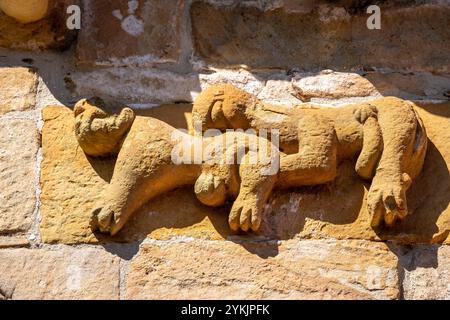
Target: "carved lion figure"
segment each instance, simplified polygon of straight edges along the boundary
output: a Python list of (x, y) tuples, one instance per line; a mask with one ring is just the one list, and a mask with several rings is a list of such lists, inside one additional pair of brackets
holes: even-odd
[[(412, 181), (421, 171), (427, 147), (427, 138), (425, 129), (411, 102), (392, 97), (380, 98), (369, 103), (353, 104), (338, 108), (327, 108), (306, 104), (290, 108), (266, 104), (254, 96), (231, 85), (214, 85), (203, 91), (194, 102), (192, 117), (195, 124), (201, 123), (202, 130), (217, 129), (224, 133), (197, 141), (198, 137), (180, 131), (159, 120), (147, 117), (135, 117), (132, 109), (124, 108), (119, 114), (109, 115), (103, 111), (99, 101), (81, 100), (75, 107), (75, 133), (81, 147), (87, 155), (95, 157), (118, 154), (113, 176), (101, 203), (93, 210), (91, 224), (93, 229), (116, 234), (136, 210), (153, 197), (183, 185), (193, 185), (198, 199), (208, 206), (221, 206), (228, 199), (235, 200), (228, 219), (231, 230), (259, 230), (263, 208), (273, 189), (300, 186), (324, 184), (335, 180), (338, 164), (345, 159), (356, 159), (355, 170), (361, 178), (371, 180), (367, 203), (372, 219), (371, 224), (376, 227), (383, 223), (388, 227), (407, 216), (406, 193)], [(223, 144), (223, 140), (232, 141), (222, 152), (214, 155), (216, 161), (193, 163), (173, 163), (173, 152), (177, 145), (174, 134), (189, 143), (181, 153), (191, 153), (196, 144), (215, 150), (214, 146)], [(269, 150), (252, 149), (250, 135), (242, 131), (229, 132), (225, 129), (276, 129), (279, 133), (279, 148), (270, 142), (270, 138), (257, 137), (259, 145), (269, 145)], [(277, 159), (279, 166), (275, 174), (266, 175), (261, 173), (268, 163), (248, 161), (254, 153), (258, 154), (269, 152)], [(234, 165), (224, 160), (228, 157), (237, 158), (241, 154), (239, 161)], [(235, 141), (246, 141), (243, 146)]]

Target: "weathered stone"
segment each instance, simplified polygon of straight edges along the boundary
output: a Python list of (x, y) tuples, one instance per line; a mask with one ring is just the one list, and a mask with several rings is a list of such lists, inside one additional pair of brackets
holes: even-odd
[(56, 0), (55, 6), (51, 10), (47, 17), (35, 22), (23, 24), (11, 17), (0, 11), (0, 47), (25, 50), (64, 49), (68, 47), (75, 37), (76, 31), (69, 30), (66, 25), (67, 16), (66, 11), (67, 7), (72, 4), (78, 4), (78, 0)]
[(446, 95), (450, 89), (450, 75), (441, 75), (422, 72), (414, 73), (403, 73), (387, 72), (383, 73), (379, 72), (368, 72), (365, 77), (376, 89), (382, 96), (393, 96), (400, 97), (404, 99), (432, 99), (441, 100), (449, 99)]
[(319, 73), (297, 73), (292, 81), (292, 85), (295, 96), (305, 101), (310, 101), (315, 103), (338, 104), (342, 104), (346, 102), (366, 101), (376, 96), (393, 96), (405, 99), (419, 100), (428, 99), (434, 99), (439, 100), (446, 99), (446, 93), (448, 92), (450, 79), (449, 75), (439, 75), (423, 72), (381, 72), (371, 71), (356, 73), (335, 72), (329, 70)]
[(29, 245), (29, 242), (26, 236), (20, 235), (14, 235), (12, 236), (0, 236), (0, 248), (17, 247), (24, 247)]
[(131, 71), (126, 68), (108, 68), (89, 72), (77, 72), (68, 77), (73, 85), (76, 95), (82, 97), (98, 96), (118, 101), (137, 103), (149, 103), (158, 104), (179, 102), (181, 101), (188, 102), (192, 101), (193, 93), (201, 91), (198, 76), (193, 74), (184, 75), (162, 70), (150, 70), (141, 68)]
[(309, 101), (313, 98), (323, 98), (334, 99), (350, 97), (364, 97), (374, 95), (378, 93), (374, 85), (365, 78), (358, 74), (354, 73), (333, 72), (323, 72), (322, 74), (310, 76), (299, 76), (294, 79), (292, 85), (298, 97), (304, 101)]
[(35, 122), (30, 120), (8, 119), (0, 118), (0, 233), (10, 233), (18, 231), (26, 231), (30, 227), (32, 214), (35, 207), (35, 190), (37, 178), (35, 173), (36, 161), (36, 156), (38, 149), (38, 134)]
[(18, 67), (16, 68), (0, 68), (0, 115), (12, 111), (21, 111), (34, 108), (36, 101), (36, 94), (38, 82), (38, 77), (34, 70), (27, 68)]
[(404, 269), (403, 282), (403, 294), (405, 299), (430, 299), (435, 300), (437, 299), (450, 300), (450, 247), (446, 245), (441, 246), (437, 245), (432, 246), (420, 246), (410, 249), (400, 260)]
[(450, 63), (447, 52), (450, 48), (450, 36), (448, 28), (450, 7), (446, 4), (405, 5), (394, 7), (381, 6), (381, 30), (371, 30), (366, 27), (369, 15), (365, 13), (366, 6), (361, 6), (360, 10), (351, 10), (335, 4), (315, 6), (311, 12), (291, 11), (281, 8), (265, 11), (243, 5), (222, 5), (218, 3), (213, 4), (197, 1), (190, 7), (194, 44), (197, 55), (209, 64), (216, 65), (245, 65), (255, 68), (277, 67), (285, 69), (296, 67), (304, 69), (325, 69), (330, 68), (342, 70), (368, 66), (400, 70), (409, 69), (448, 72)]
[(97, 172), (93, 169), (91, 164), (77, 144), (73, 131), (73, 121), (68, 120), (73, 116), (72, 110), (62, 107), (46, 107), (43, 111), (44, 128), (42, 133), (43, 159), (41, 166), (41, 186), (42, 190), (40, 211), (42, 219), (40, 227), (43, 242), (76, 242), (72, 239), (83, 239), (88, 242), (95, 240), (89, 229), (88, 212), (99, 195), (99, 190), (106, 185), (113, 161), (103, 160), (93, 160), (96, 167)]
[(262, 99), (271, 102), (291, 104), (299, 104), (300, 100), (294, 96), (295, 92), (291, 85), (289, 77), (283, 73), (272, 74), (268, 72), (251, 72), (243, 69), (235, 70), (222, 69), (204, 73), (178, 74), (170, 71), (137, 69), (130, 73), (128, 69), (118, 68), (106, 68), (88, 72), (76, 72), (67, 77), (75, 94), (80, 97), (98, 96), (124, 102), (163, 104), (183, 101), (191, 103), (201, 91), (212, 85), (227, 83), (231, 84), (250, 93), (257, 95)]
[(151, 241), (142, 245), (139, 253), (130, 263), (127, 280), (125, 298), (130, 299), (397, 299), (399, 294), (396, 256), (382, 243), (361, 241), (309, 240), (280, 243), (274, 242), (239, 242), (238, 237), (232, 241), (201, 241), (181, 238), (168, 241)]
[(205, 74), (199, 74), (199, 78), (202, 91), (209, 87), (213, 85), (218, 85), (227, 83), (237, 87), (248, 92), (252, 94), (257, 95), (263, 90), (264, 86), (264, 78), (253, 73), (247, 70), (242, 69), (236, 70), (230, 70), (223, 69), (219, 70), (215, 70), (214, 72)]
[(277, 77), (277, 76), (267, 80), (265, 86), (261, 92), (257, 95), (259, 99), (263, 100), (264, 102), (283, 105), (286, 106), (291, 106), (293, 107), (302, 103), (302, 101), (298, 98), (294, 89), (291, 83), (291, 79), (285, 76)]
[(227, 83), (232, 85), (247, 92), (255, 95), (266, 102), (277, 104), (294, 105), (301, 103), (301, 101), (296, 97), (296, 93), (291, 83), (292, 77), (283, 72), (255, 71), (250, 71), (243, 69), (215, 69), (213, 73), (210, 69), (210, 73), (200, 73), (199, 77), (201, 89), (204, 90), (213, 85), (218, 85)]
[(119, 65), (165, 63), (173, 63), (178, 61), (181, 53), (182, 21), (184, 9), (184, 1), (178, 0), (170, 0), (162, 2), (153, 0), (147, 1), (142, 0), (124, 1), (115, 0), (109, 1), (83, 0), (84, 7), (83, 23), (79, 37), (77, 52), (79, 64), (100, 65)]
[(7, 299), (21, 300), (36, 299), (119, 299), (119, 259), (100, 249), (59, 247), (54, 249), (10, 249), (0, 250), (0, 295)]

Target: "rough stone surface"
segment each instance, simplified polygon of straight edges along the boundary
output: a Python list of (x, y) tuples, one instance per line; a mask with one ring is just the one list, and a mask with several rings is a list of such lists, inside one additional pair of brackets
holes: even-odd
[(0, 233), (12, 233), (18, 231), (26, 231), (30, 227), (32, 215), (35, 205), (36, 200), (35, 196), (36, 180), (35, 168), (36, 164), (36, 156), (38, 148), (38, 134), (35, 122), (30, 120), (8, 119), (0, 118)]
[(83, 0), (84, 8), (83, 24), (79, 38), (77, 52), (79, 63), (94, 65), (119, 65), (163, 63), (173, 63), (178, 61), (181, 51), (182, 21), (184, 9), (184, 1), (176, 0), (170, 0), (162, 2), (153, 0), (125, 1), (114, 0), (108, 1)]
[(403, 99), (416, 100), (444, 100), (448, 99), (450, 84), (450, 75), (446, 74), (434, 74), (427, 72), (401, 72), (379, 71), (361, 71), (356, 73), (335, 72), (330, 70), (326, 70), (319, 73), (295, 73), (292, 82), (294, 96), (305, 101), (310, 101), (314, 103), (340, 105), (351, 102), (365, 101), (378, 96), (395, 96)]
[(365, 77), (376, 89), (382, 96), (393, 96), (400, 97), (404, 99), (428, 99), (445, 100), (449, 98), (450, 84), (450, 74), (434, 74), (422, 72), (401, 73), (389, 72), (368, 72)]
[[(69, 77), (74, 89), (75, 94), (81, 98), (95, 96), (99, 96), (103, 98), (109, 98), (118, 101), (130, 103), (150, 103), (154, 104), (169, 103), (184, 101), (190, 102), (194, 93), (201, 91), (198, 76), (193, 74), (183, 75), (172, 72), (152, 69), (133, 69), (132, 73), (129, 68), (106, 68), (108, 69), (96, 70), (89, 72), (77, 72)], [(98, 86), (99, 82), (103, 85)]]
[(21, 67), (11, 68), (5, 67), (7, 68), (0, 68), (0, 115), (12, 111), (21, 111), (34, 108), (36, 101), (36, 94), (38, 82), (38, 77), (34, 70)]
[(94, 202), (99, 196), (99, 190), (107, 184), (108, 174), (111, 170), (112, 161), (100, 160), (91, 160), (96, 167), (97, 172), (93, 169), (91, 164), (77, 144), (74, 133), (73, 122), (73, 114), (71, 110), (60, 106), (48, 107), (43, 110), (43, 118), (45, 122), (42, 134), (43, 150), (43, 161), (41, 165), (41, 186), (42, 190), (40, 211), (42, 219), (40, 227), (43, 242), (61, 241), (71, 243), (75, 237), (89, 242), (94, 240), (89, 228), (88, 208), (92, 208)]
[(450, 246), (441, 246), (436, 245), (432, 246), (419, 246), (412, 249), (401, 258), (404, 267), (403, 290), (405, 299), (430, 299), (434, 300), (439, 299), (446, 300), (450, 300)]
[(381, 30), (369, 30), (366, 25), (368, 17), (364, 10), (352, 12), (339, 5), (318, 5), (310, 12), (290, 12), (281, 8), (273, 10), (262, 11), (256, 8), (243, 5), (222, 5), (217, 2), (213, 4), (196, 1), (191, 8), (191, 16), (194, 44), (197, 55), (207, 63), (215, 65), (245, 65), (255, 68), (267, 68), (271, 67), (312, 69), (321, 68), (348, 69), (367, 66), (372, 67), (391, 68), (397, 70), (409, 69), (448, 72), (449, 61), (447, 53), (450, 47), (450, 37), (448, 28), (443, 27), (449, 25), (450, 7), (446, 4), (437, 5), (429, 4), (414, 6), (406, 5), (394, 8), (386, 8), (381, 5), (382, 19)]
[(24, 247), (29, 245), (29, 242), (26, 236), (20, 235), (19, 236), (15, 235), (13, 236), (0, 236), (0, 248), (17, 247)]
[(438, 100), (447, 99), (450, 91), (450, 74), (434, 74), (426, 72), (399, 72), (363, 71), (352, 73), (327, 70), (318, 73), (304, 72), (295, 72), (291, 73), (280, 71), (234, 69), (215, 69), (201, 70), (197, 73), (180, 74), (173, 72), (159, 70), (112, 68), (108, 68), (86, 72), (76, 72), (66, 77), (75, 95), (80, 98), (95, 96), (107, 97), (122, 102), (141, 104), (153, 104), (170, 103), (182, 101), (193, 102), (200, 92), (213, 85), (227, 83), (253, 94), (268, 103), (295, 106), (303, 101), (331, 105), (340, 105), (355, 102), (361, 102), (381, 96), (395, 96), (403, 99), (422, 100), (434, 99)]
[(257, 97), (265, 102), (273, 104), (278, 104), (286, 106), (295, 106), (301, 104), (302, 100), (298, 97), (292, 85), (290, 77), (283, 75), (277, 75), (272, 77), (267, 80), (263, 89), (258, 93)]
[(32, 23), (23, 24), (8, 16), (0, 11), (0, 47), (23, 50), (27, 50), (62, 49), (67, 48), (73, 40), (76, 33), (70, 30), (66, 27), (66, 10), (69, 5), (74, 4), (78, 4), (78, 0), (57, 0), (54, 8), (46, 18)]
[(224, 83), (230, 84), (251, 94), (257, 95), (263, 90), (265, 83), (265, 79), (264, 75), (260, 75), (244, 69), (234, 70), (219, 69), (209, 73), (203, 74), (199, 74), (199, 77), (202, 91), (209, 87), (213, 85), (226, 84)]
[(292, 85), (298, 97), (304, 101), (309, 101), (313, 98), (325, 98), (334, 99), (350, 97), (364, 97), (374, 95), (378, 93), (373, 84), (365, 78), (355, 73), (330, 72), (332, 71), (313, 76), (298, 77), (294, 79)]
[(101, 249), (60, 247), (55, 250), (49, 249), (32, 250), (26, 249), (10, 249), (0, 250), (0, 267), (2, 271), (0, 275), (0, 298), (19, 300), (50, 299), (119, 299), (119, 259)]
[(175, 240), (169, 241), (153, 241), (142, 245), (139, 253), (130, 263), (125, 297), (129, 299), (394, 299), (399, 297), (396, 256), (384, 244), (361, 241), (292, 241), (282, 244), (221, 241), (198, 241), (186, 239)]

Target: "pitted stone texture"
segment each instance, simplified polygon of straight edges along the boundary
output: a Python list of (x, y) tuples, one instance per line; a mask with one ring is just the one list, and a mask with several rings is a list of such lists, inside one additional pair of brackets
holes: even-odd
[(69, 30), (66, 25), (66, 20), (68, 16), (66, 12), (68, 6), (74, 4), (78, 4), (78, 0), (56, 0), (56, 4), (47, 17), (36, 22), (24, 24), (18, 22), (0, 11), (0, 47), (23, 50), (32, 50), (32, 51), (48, 49), (64, 49), (68, 47), (75, 38), (76, 31)]
[(293, 84), (292, 84), (297, 96), (304, 101), (309, 101), (313, 98), (326, 98), (333, 99), (351, 97), (364, 97), (377, 94), (376, 88), (366, 79), (360, 75), (355, 73), (351, 73), (333, 72), (329, 71), (318, 75), (308, 76), (300, 76), (293, 80)]
[(207, 63), (218, 66), (223, 65), (246, 65), (253, 68), (284, 68), (319, 69), (332, 68), (347, 70), (351, 68), (368, 66), (401, 70), (407, 69), (448, 72), (449, 60), (450, 37), (448, 28), (450, 7), (444, 3), (440, 5), (425, 5), (411, 6), (407, 4), (403, 6), (389, 8), (381, 5), (382, 19), (381, 30), (369, 30), (366, 23), (369, 15), (363, 10), (353, 12), (335, 4), (315, 6), (311, 12), (291, 11), (282, 8), (264, 11), (243, 5), (227, 6), (217, 2), (213, 4), (197, 1), (190, 7), (194, 45), (197, 55)]
[(182, 21), (184, 9), (184, 1), (178, 0), (159, 1), (151, 0), (140, 0), (126, 1), (114, 0), (106, 1), (84, 0), (83, 24), (79, 37), (77, 52), (79, 63), (91, 65), (128, 65), (133, 64), (137, 65), (159, 63), (173, 63), (178, 61), (181, 53), (181, 39), (183, 30)]
[(368, 72), (365, 77), (376, 89), (382, 96), (393, 96), (400, 97), (404, 99), (410, 99), (414, 100), (426, 99), (445, 100), (449, 98), (450, 86), (450, 74), (435, 74), (424, 72), (410, 72), (406, 73), (386, 72)]
[(26, 231), (30, 227), (32, 214), (35, 207), (35, 189), (36, 177), (35, 170), (39, 139), (37, 129), (34, 121), (30, 120), (8, 119), (0, 118), (0, 233), (12, 233), (18, 231)]
[(397, 259), (384, 243), (360, 241), (335, 241), (319, 240), (291, 241), (280, 244), (276, 242), (238, 242), (236, 237), (235, 242), (227, 241), (203, 241), (184, 239), (174, 239), (170, 241), (153, 241), (142, 245), (139, 253), (130, 263), (125, 295), (126, 299), (395, 299), (399, 297), (398, 280), (396, 269)]
[(107, 184), (107, 176), (111, 170), (113, 162), (99, 159), (91, 160), (96, 166), (97, 173), (92, 167), (90, 162), (79, 147), (75, 138), (73, 126), (73, 113), (70, 109), (60, 106), (48, 107), (43, 110), (43, 120), (45, 121), (42, 135), (43, 153), (43, 160), (41, 166), (41, 205), (40, 210), (42, 219), (40, 226), (42, 239), (45, 243), (59, 241), (68, 243), (77, 242), (73, 239), (82, 239), (88, 242), (96, 241), (89, 228), (89, 213), (102, 188)]
[(202, 91), (213, 85), (223, 84), (227, 83), (254, 95), (266, 102), (271, 103), (289, 105), (293, 106), (302, 102), (296, 95), (296, 92), (291, 83), (293, 77), (285, 72), (255, 71), (250, 71), (243, 69), (230, 70), (224, 69), (217, 69), (212, 72), (199, 74), (200, 83)]
[(0, 250), (0, 295), (7, 299), (22, 300), (46, 299), (51, 300), (58, 299), (119, 299), (119, 259), (101, 249), (60, 247), (53, 249), (10, 249)]
[(419, 246), (412, 249), (402, 257), (402, 261), (404, 269), (403, 287), (405, 299), (430, 299), (434, 300), (439, 299), (446, 300), (450, 300), (450, 246), (445, 245), (441, 246), (436, 245), (432, 246)]
[(192, 74), (183, 75), (172, 72), (160, 70), (140, 68), (132, 70), (125, 68), (105, 68), (107, 69), (96, 70), (88, 72), (77, 72), (70, 76), (70, 80), (73, 84), (76, 95), (81, 97), (98, 96), (118, 101), (137, 103), (149, 103), (158, 104), (180, 102), (180, 101), (191, 102), (193, 93), (201, 91), (198, 75)]
[(265, 86), (261, 92), (259, 93), (257, 97), (267, 103), (277, 104), (285, 106), (295, 106), (301, 104), (302, 100), (298, 98), (294, 89), (292, 85), (290, 77), (282, 75), (276, 76), (267, 80)]
[(38, 77), (35, 71), (28, 68), (19, 67), (13, 68), (6, 67), (4, 68), (0, 68), (0, 115), (12, 111), (22, 111), (34, 108), (36, 101), (36, 94), (38, 82)]
[(0, 248), (19, 247), (25, 247), (29, 245), (29, 242), (26, 236), (22, 235), (14, 235), (12, 236), (0, 236)]
[(214, 72), (203, 74), (199, 74), (199, 77), (202, 91), (211, 86), (225, 83), (234, 85), (236, 87), (252, 94), (257, 95), (263, 90), (265, 83), (264, 84), (265, 79), (264, 75), (259, 75), (243, 69), (234, 70), (220, 69), (218, 70), (214, 70)]
[(418, 100), (444, 100), (448, 98), (450, 87), (450, 75), (446, 74), (441, 75), (424, 72), (385, 72), (371, 71), (354, 73), (344, 72), (338, 72), (330, 70), (325, 70), (319, 73), (304, 73), (296, 72), (292, 80), (292, 85), (293, 95), (303, 101), (310, 101), (315, 103), (336, 104), (342, 104), (346, 102), (354, 102), (372, 99), (379, 96), (395, 96), (403, 99)]

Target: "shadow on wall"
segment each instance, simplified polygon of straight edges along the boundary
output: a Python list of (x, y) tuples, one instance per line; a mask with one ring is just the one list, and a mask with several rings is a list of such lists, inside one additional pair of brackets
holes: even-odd
[(320, 1), (330, 6), (319, 5), (316, 1), (313, 5), (305, 6), (303, 2), (295, 7), (295, 1), (285, 1), (284, 8), (262, 11), (255, 7), (235, 6), (227, 7), (195, 1), (191, 8), (192, 32), (196, 51), (200, 57), (210, 63), (224, 65), (246, 65), (252, 68), (276, 68), (287, 69), (295, 67), (305, 70), (323, 69), (348, 70), (355, 68), (390, 68), (394, 70), (423, 69), (447, 71), (450, 64), (447, 52), (450, 42), (450, 35), (447, 27), (449, 6), (424, 5), (420, 1), (407, 0), (403, 1), (370, 1), (371, 4), (378, 4), (381, 8), (381, 30), (370, 30), (367, 26), (368, 15), (365, 11), (370, 2), (368, 1), (325, 1)]

